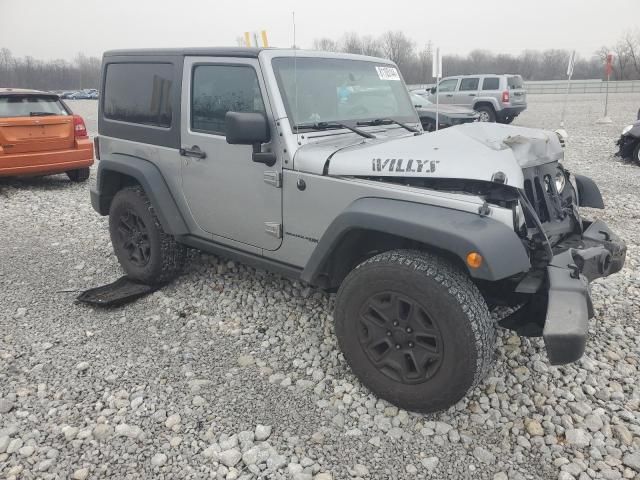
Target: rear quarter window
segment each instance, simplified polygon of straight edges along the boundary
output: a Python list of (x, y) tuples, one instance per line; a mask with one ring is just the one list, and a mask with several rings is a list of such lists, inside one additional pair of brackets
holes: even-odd
[(498, 90), (499, 88), (499, 78), (495, 77), (489, 77), (483, 79), (482, 88), (482, 90)]
[(4, 118), (17, 117), (60, 115), (64, 116), (69, 114), (62, 104), (59, 99), (49, 96), (25, 95), (9, 95), (5, 96), (0, 96), (0, 117)]
[(173, 85), (173, 65), (166, 63), (113, 63), (107, 65), (103, 98), (103, 111), (106, 119), (167, 128), (171, 126), (172, 113), (171, 96)]

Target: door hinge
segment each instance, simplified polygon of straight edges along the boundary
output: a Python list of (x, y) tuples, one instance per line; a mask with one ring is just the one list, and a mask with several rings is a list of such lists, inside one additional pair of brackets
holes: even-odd
[(265, 222), (265, 232), (277, 238), (282, 238), (282, 225), (281, 223), (269, 222)]
[(264, 174), (264, 182), (268, 184), (272, 185), (277, 188), (280, 188), (282, 184), (282, 175), (280, 172), (274, 171), (265, 171)]

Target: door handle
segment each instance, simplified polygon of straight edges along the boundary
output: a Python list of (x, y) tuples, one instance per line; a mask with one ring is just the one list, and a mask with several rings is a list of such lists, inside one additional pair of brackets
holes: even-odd
[(477, 95), (472, 93), (471, 94), (467, 94), (469, 95), (467, 96), (474, 97)]
[(453, 94), (446, 94), (446, 97), (453, 97)]
[(182, 147), (178, 150), (181, 156), (192, 157), (202, 159), (206, 158), (206, 152), (202, 151), (197, 145), (190, 147)]

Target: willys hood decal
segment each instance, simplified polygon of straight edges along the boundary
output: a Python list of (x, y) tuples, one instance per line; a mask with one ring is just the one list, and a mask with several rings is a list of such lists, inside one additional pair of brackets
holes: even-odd
[(380, 137), (371, 140), (356, 138), (350, 135), (331, 138), (302, 146), (295, 155), (294, 166), (296, 170), (319, 174), (326, 173), (333, 176), (386, 177), (426, 177), (472, 179), (490, 181), (496, 172), (502, 172), (507, 176), (507, 184), (520, 188), (524, 185), (522, 169), (563, 159), (563, 150), (556, 134), (549, 131), (489, 123), (471, 123), (416, 136)]

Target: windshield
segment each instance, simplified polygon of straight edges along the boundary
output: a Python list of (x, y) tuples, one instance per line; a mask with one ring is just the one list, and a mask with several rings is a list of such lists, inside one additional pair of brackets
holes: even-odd
[(37, 115), (69, 115), (58, 99), (50, 96), (20, 95), (13, 95), (0, 97), (0, 117), (25, 117)]
[(419, 123), (405, 85), (396, 68), (387, 64), (359, 60), (303, 57), (278, 57), (272, 61), (279, 88), (292, 126), (317, 124), (323, 122), (338, 122), (352, 124), (363, 121), (384, 118), (390, 118), (397, 121)]

